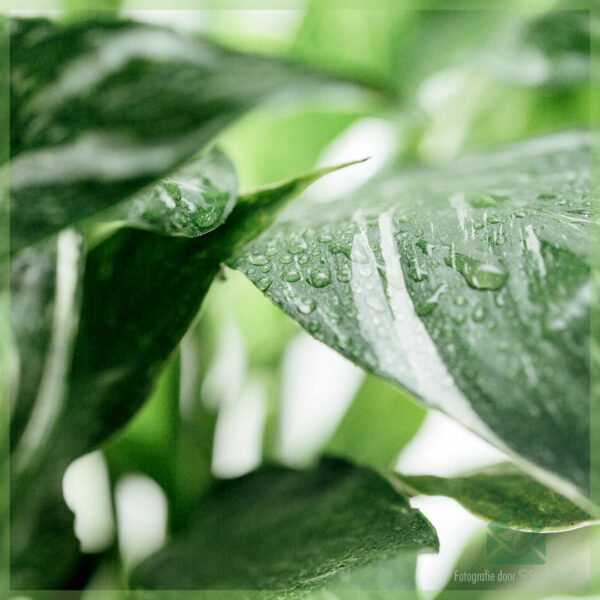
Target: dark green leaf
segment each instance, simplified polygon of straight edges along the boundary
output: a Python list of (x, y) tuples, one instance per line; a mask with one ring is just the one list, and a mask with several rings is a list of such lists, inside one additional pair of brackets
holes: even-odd
[(14, 251), (119, 202), (176, 168), (243, 112), (276, 93), (304, 92), (331, 82), (332, 78), (282, 60), (234, 52), (200, 39), (155, 26), (125, 21), (113, 21), (96, 17), (67, 24), (39, 19), (12, 21), (11, 48), (11, 246)]
[(190, 530), (143, 563), (133, 574), (133, 586), (156, 589), (230, 589), (279, 590), (276, 597), (290, 597), (311, 589), (376, 589), (379, 582), (377, 565), (383, 563), (397, 568), (387, 572), (387, 589), (406, 589), (413, 586), (415, 556), (420, 552), (435, 551), (438, 545), (435, 532), (427, 520), (390, 486), (389, 482), (373, 472), (338, 460), (324, 459), (316, 470), (299, 471), (278, 467), (269, 467), (223, 484), (199, 507), (195, 521)]
[(11, 547), (12, 575), (15, 586), (24, 589), (60, 587), (64, 571), (32, 552), (42, 541), (49, 548), (53, 538), (65, 543), (73, 538), (70, 515), (62, 500), (61, 482), (63, 473), (73, 460), (106, 440), (127, 423), (149, 396), (155, 379), (195, 317), (221, 262), (271, 223), (277, 208), (331, 168), (242, 196), (225, 225), (199, 238), (167, 237), (127, 228), (119, 231), (89, 252), (85, 268), (81, 311), (68, 384), (61, 382), (61, 394), (51, 399), (60, 412), (44, 433), (43, 443), (32, 456), (29, 452), (12, 476), (11, 501), (14, 538)]
[[(232, 263), (241, 270), (278, 305), (317, 338), (369, 370), (409, 390), (429, 406), (442, 410), (508, 453), (529, 473), (550, 487), (578, 501), (589, 494), (589, 139), (585, 133), (563, 133), (522, 143), (491, 154), (465, 158), (445, 167), (390, 173), (370, 183), (352, 195), (331, 203), (297, 202), (282, 214), (275, 224), (245, 248)], [(273, 266), (267, 286), (256, 262)]]
[(449, 478), (422, 475), (416, 476), (394, 474), (413, 494), (440, 495), (447, 496), (456, 500), (473, 513), (497, 525), (527, 531), (559, 531), (583, 526), (590, 523), (590, 515), (564, 497), (550, 490), (517, 469), (510, 463), (503, 463), (481, 469), (473, 473)]

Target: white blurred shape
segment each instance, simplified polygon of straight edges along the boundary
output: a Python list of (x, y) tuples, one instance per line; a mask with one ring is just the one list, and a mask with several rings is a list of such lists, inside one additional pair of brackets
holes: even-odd
[(119, 546), (122, 558), (129, 567), (133, 567), (147, 557), (162, 547), (166, 539), (168, 508), (167, 500), (163, 490), (154, 480), (147, 476), (140, 474), (128, 474), (120, 479), (115, 489), (115, 499), (119, 539)]
[(433, 113), (439, 110), (455, 95), (459, 92), (465, 81), (465, 71), (458, 69), (447, 69), (434, 74), (427, 78), (419, 87), (417, 93), (418, 100), (422, 107), (429, 113)]
[(110, 545), (114, 538), (115, 528), (110, 491), (109, 477), (105, 459), (100, 451), (96, 451), (76, 459), (67, 469), (63, 478), (63, 495), (66, 503), (75, 516), (75, 521), (74, 525), (75, 533), (80, 542), (80, 550), (85, 553), (93, 553), (102, 551)]
[(212, 473), (218, 477), (227, 478), (240, 476), (258, 467), (262, 459), (263, 435), (267, 404), (266, 395), (263, 384), (258, 379), (250, 379), (235, 402), (225, 404), (220, 408), (216, 425), (212, 461)]
[(242, 334), (235, 320), (231, 318), (220, 330), (214, 359), (205, 377), (202, 387), (201, 395), (207, 406), (214, 409), (226, 404), (234, 403), (239, 397), (246, 377), (247, 368), (246, 351)]
[(423, 597), (428, 598), (433, 596), (446, 585), (456, 563), (467, 543), (476, 532), (484, 527), (481, 520), (471, 514), (457, 502), (449, 498), (439, 497), (416, 496), (410, 500), (411, 506), (420, 510), (435, 527), (440, 543), (439, 552), (435, 554), (422, 554), (418, 556), (416, 575), (418, 589), (425, 593)]
[(318, 162), (319, 166), (327, 167), (365, 158), (370, 158), (366, 162), (351, 166), (330, 174), (313, 184), (306, 192), (307, 197), (322, 202), (330, 201), (357, 188), (364, 183), (386, 164), (393, 156), (399, 146), (398, 132), (392, 125), (383, 119), (365, 118), (357, 121), (342, 133), (325, 148)]
[(424, 474), (440, 476), (450, 476), (466, 471), (503, 461), (509, 460), (508, 456), (442, 413), (434, 410), (430, 410), (417, 434), (403, 450), (400, 455), (396, 466), (396, 470), (405, 474)]
[(276, 452), (281, 461), (291, 465), (301, 465), (310, 459), (330, 437), (335, 430), (353, 399), (364, 378), (363, 371), (335, 352), (306, 334), (301, 333), (291, 341), (285, 352), (282, 369), (282, 388), (281, 409)]

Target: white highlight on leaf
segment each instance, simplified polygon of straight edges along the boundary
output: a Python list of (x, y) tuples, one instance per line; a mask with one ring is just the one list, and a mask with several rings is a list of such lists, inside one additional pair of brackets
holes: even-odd
[(85, 553), (96, 553), (108, 548), (114, 539), (115, 529), (108, 471), (105, 459), (100, 451), (96, 451), (76, 459), (67, 469), (63, 478), (63, 494), (66, 503), (75, 515), (74, 532), (80, 542), (80, 550)]
[(455, 209), (461, 230), (463, 234), (464, 239), (466, 240), (468, 236), (467, 231), (465, 228), (465, 219), (468, 208), (468, 206), (465, 200), (464, 194), (458, 193), (453, 195), (449, 198), (449, 202), (451, 206)]
[(537, 266), (541, 276), (544, 277), (546, 276), (546, 272), (545, 263), (543, 257), (541, 253), (541, 246), (539, 240), (534, 232), (531, 224), (528, 224), (525, 228), (527, 233), (526, 242), (527, 249), (532, 253), (536, 261)]
[(86, 133), (71, 142), (45, 149), (31, 150), (17, 156), (11, 163), (10, 185), (12, 192), (36, 185), (46, 185), (60, 183), (71, 183), (91, 179), (99, 181), (119, 181), (163, 172), (171, 168), (175, 162), (198, 142), (197, 134), (192, 133), (174, 143), (154, 146), (135, 142), (119, 136), (96, 133)]
[(78, 312), (76, 306), (81, 248), (80, 237), (74, 230), (68, 229), (58, 234), (57, 245), (56, 290), (51, 339), (34, 407), (31, 415), (15, 453), (15, 470), (19, 471), (25, 468), (44, 444), (50, 435), (61, 409), (65, 389), (67, 372), (70, 364), (71, 346), (76, 332), (78, 321)]
[(115, 497), (119, 539), (119, 546), (122, 558), (129, 568), (133, 567), (162, 547), (166, 540), (168, 505), (164, 491), (155, 481), (148, 476), (136, 473), (127, 475), (120, 479), (116, 486)]

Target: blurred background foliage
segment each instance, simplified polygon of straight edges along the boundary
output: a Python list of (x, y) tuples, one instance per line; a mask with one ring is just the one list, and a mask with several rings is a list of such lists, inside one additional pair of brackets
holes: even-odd
[[(106, 0), (103, 6), (131, 16), (207, 35), (238, 49), (274, 53), (364, 79), (386, 90), (385, 101), (350, 94), (334, 105), (325, 98), (298, 104), (272, 104), (252, 111), (225, 131), (216, 142), (235, 162), (242, 191), (305, 172), (318, 166), (370, 156), (372, 160), (355, 168), (352, 177), (333, 175), (320, 186), (323, 193), (334, 193), (337, 186), (357, 186), (375, 171), (399, 164), (445, 162), (462, 153), (563, 128), (587, 128), (590, 114), (588, 13), (584, 11), (519, 11), (518, 1), (505, 2), (505, 10), (419, 10), (419, 1), (379, 3), (376, 10), (330, 10), (327, 0), (308, 0), (305, 10), (236, 10), (128, 12), (128, 1)], [(312, 340), (237, 272), (226, 270), (213, 285), (199, 317), (168, 364), (144, 409), (98, 453), (76, 461), (65, 477), (65, 497), (76, 515), (76, 532), (89, 559), (85, 563), (82, 600), (122, 598), (121, 592), (93, 592), (101, 588), (122, 588), (128, 569), (159, 547), (167, 536), (186, 528), (190, 509), (211, 489), (217, 478), (241, 475), (267, 461), (305, 466), (325, 451), (379, 468), (393, 468), (406, 445), (423, 435), (438, 454), (450, 449), (443, 444), (460, 444), (441, 435), (436, 428), (421, 429), (427, 413), (402, 392), (361, 371)], [(483, 522), (474, 528), (470, 521), (466, 530), (474, 532), (459, 558), (460, 542), (434, 575), (425, 568), (418, 581), (425, 590), (444, 586), (458, 556), (457, 570), (481, 570), (485, 540)], [(568, 571), (573, 594), (585, 594), (589, 573), (589, 529), (550, 536), (557, 554), (574, 557)], [(139, 511), (129, 530), (122, 522), (139, 490), (147, 494), (148, 514)], [(474, 442), (454, 462), (453, 473), (466, 469), (481, 447)], [(545, 581), (526, 597), (550, 597), (565, 581)], [(65, 0), (66, 18), (80, 18), (81, 0)], [(481, 589), (470, 596), (491, 599), (503, 590)], [(441, 597), (452, 598), (456, 585), (451, 582)], [(442, 547), (453, 544), (439, 527)], [(34, 594), (30, 597), (63, 597), (65, 593)], [(548, 10), (568, 6), (547, 1)], [(594, 579), (592, 589), (600, 594), (600, 582)]]

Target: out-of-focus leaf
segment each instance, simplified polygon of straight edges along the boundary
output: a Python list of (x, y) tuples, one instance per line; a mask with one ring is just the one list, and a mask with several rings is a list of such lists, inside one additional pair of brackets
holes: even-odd
[(386, 469), (391, 467), (401, 450), (413, 437), (423, 422), (426, 411), (397, 389), (378, 378), (368, 375), (362, 385), (332, 438), (326, 446), (327, 452), (373, 467)]
[[(126, 21), (115, 21), (96, 16), (68, 24), (40, 19), (13, 19), (11, 38), (11, 247), (13, 252), (70, 224), (112, 206), (173, 170), (246, 110), (277, 93), (289, 95), (329, 85), (334, 78), (287, 61), (227, 50), (213, 43), (156, 26)], [(347, 92), (348, 82), (340, 83)]]
[(237, 190), (237, 184), (234, 166), (227, 156), (214, 148), (210, 153), (190, 162), (169, 176), (143, 190), (129, 199), (99, 215), (95, 220), (123, 222), (127, 226), (150, 231), (164, 235), (194, 238), (209, 232), (222, 224), (230, 213), (235, 203)]
[(591, 520), (590, 515), (559, 494), (550, 490), (517, 469), (510, 463), (503, 463), (481, 469), (472, 473), (449, 478), (422, 475), (412, 476), (400, 474), (394, 475), (414, 494), (437, 495), (447, 496), (456, 500), (473, 513), (497, 525), (525, 531), (560, 531), (579, 527), (589, 524)]
[[(387, 589), (411, 589), (414, 585), (414, 566), (417, 553), (437, 550), (437, 537), (431, 525), (416, 509), (411, 509), (405, 498), (393, 490), (389, 482), (373, 472), (339, 460), (324, 459), (315, 470), (299, 471), (278, 467), (268, 467), (220, 486), (201, 506), (190, 530), (140, 565), (133, 574), (133, 587), (160, 589), (236, 589), (273, 590), (276, 597), (296, 597), (306, 590), (332, 588), (377, 589), (383, 575)], [(380, 563), (392, 569), (379, 571)]]
[(589, 86), (590, 78), (591, 35), (589, 10), (568, 10), (568, 9), (536, 13), (528, 19), (518, 19), (504, 36), (500, 38), (483, 53), (484, 65), (488, 68), (490, 73), (514, 84), (529, 86), (541, 86), (566, 87), (580, 85)]
[[(283, 310), (319, 339), (356, 363), (410, 391), (427, 405), (441, 410), (513, 456), (521, 467), (544, 484), (583, 504), (589, 495), (589, 139), (585, 133), (565, 133), (521, 143), (493, 153), (467, 157), (445, 167), (393, 173), (380, 177), (349, 196), (330, 203), (297, 202), (232, 261)], [(256, 266), (260, 264), (274, 267), (267, 278)]]
[[(51, 430), (45, 432), (45, 444), (18, 473), (13, 473), (11, 504), (13, 528), (12, 575), (14, 588), (28, 589), (60, 587), (64, 571), (29, 550), (43, 541), (49, 549), (51, 539), (69, 538), (70, 520), (60, 492), (62, 476), (71, 461), (97, 446), (125, 425), (149, 396), (154, 381), (193, 320), (222, 261), (235, 252), (271, 222), (278, 208), (316, 179), (332, 169), (323, 170), (242, 196), (225, 225), (199, 238), (166, 237), (143, 231), (124, 228), (97, 246), (88, 254), (85, 269), (80, 323), (75, 342), (69, 379), (56, 421)], [(50, 516), (55, 513), (63, 516), (61, 521)]]

